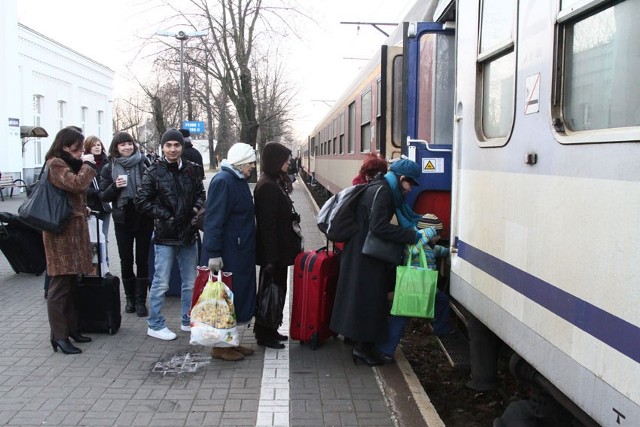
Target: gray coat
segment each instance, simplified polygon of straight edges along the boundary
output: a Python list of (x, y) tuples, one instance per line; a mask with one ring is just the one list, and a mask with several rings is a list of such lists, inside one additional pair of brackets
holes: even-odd
[[(380, 237), (403, 244), (413, 244), (417, 241), (416, 230), (406, 229), (390, 223), (395, 211), (391, 188), (385, 179), (376, 180), (362, 195), (356, 207), (360, 226), (357, 233), (345, 243), (335, 301), (330, 326), (333, 331), (356, 341), (377, 343), (383, 341), (386, 337), (389, 308), (387, 294), (395, 285), (395, 266), (362, 254), (362, 249), (369, 227)], [(383, 186), (376, 199), (370, 222), (369, 214), (375, 193), (381, 184)]]

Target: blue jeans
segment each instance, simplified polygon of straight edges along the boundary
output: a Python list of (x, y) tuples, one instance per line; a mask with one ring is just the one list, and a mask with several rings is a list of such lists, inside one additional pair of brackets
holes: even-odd
[(169, 282), (174, 258), (177, 258), (182, 280), (181, 297), (181, 321), (182, 325), (189, 325), (190, 321), (189, 313), (191, 306), (192, 293), (197, 272), (197, 246), (195, 242), (190, 245), (175, 246), (161, 245), (155, 244), (155, 270), (149, 295), (149, 314), (147, 321), (149, 328), (156, 330), (160, 330), (166, 327), (165, 318), (161, 315), (161, 310), (163, 306), (166, 292), (169, 288)]

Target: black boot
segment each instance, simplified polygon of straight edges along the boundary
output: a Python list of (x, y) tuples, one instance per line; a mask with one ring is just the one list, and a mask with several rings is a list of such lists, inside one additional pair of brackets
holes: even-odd
[(122, 280), (124, 290), (126, 299), (125, 310), (126, 313), (133, 313), (136, 311), (135, 304), (135, 298), (136, 278), (135, 277), (131, 278), (127, 278)]
[(148, 311), (146, 305), (147, 292), (149, 285), (149, 280), (146, 278), (138, 278), (136, 282), (136, 293), (135, 310), (138, 317), (148, 317)]

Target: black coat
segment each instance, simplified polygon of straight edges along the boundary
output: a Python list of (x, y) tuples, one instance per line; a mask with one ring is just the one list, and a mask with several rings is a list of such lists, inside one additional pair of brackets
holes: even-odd
[[(365, 255), (361, 253), (365, 238), (370, 228), (377, 235), (383, 239), (405, 244), (414, 244), (417, 240), (416, 230), (406, 229), (390, 223), (395, 211), (391, 188), (385, 179), (375, 181), (365, 190), (357, 204), (357, 217), (361, 219), (357, 233), (346, 242), (342, 255), (341, 268), (330, 326), (333, 331), (357, 341), (378, 343), (386, 340), (387, 322), (390, 309), (387, 294), (395, 285), (395, 266)], [(369, 214), (375, 194), (381, 184), (382, 188), (377, 196), (370, 222)]]
[(182, 158), (184, 160), (188, 160), (194, 163), (199, 166), (199, 171), (201, 179), (205, 179), (204, 169), (203, 162), (203, 158), (200, 152), (195, 148), (193, 146), (191, 142), (185, 142), (183, 149)]
[[(110, 161), (101, 168), (99, 183), (101, 194), (102, 202), (111, 202), (112, 210), (112, 217), (114, 222), (123, 226), (125, 230), (134, 231), (139, 230), (141, 226), (148, 230), (150, 218), (138, 213), (133, 200), (121, 207), (118, 206), (118, 198), (122, 189), (117, 187), (113, 179), (112, 174), (113, 166)], [(145, 169), (151, 164), (146, 159), (144, 165)]]
[(148, 168), (143, 177), (135, 199), (135, 204), (139, 212), (154, 218), (154, 236), (156, 244), (167, 245), (185, 245), (194, 243), (199, 232), (196, 226), (190, 223), (205, 201), (205, 192), (197, 166), (188, 160), (182, 159), (182, 166), (179, 170), (176, 163), (170, 164), (163, 159), (156, 162)]
[(94, 180), (87, 190), (87, 206), (93, 211), (101, 212), (102, 214), (111, 212), (111, 207), (108, 202), (103, 201), (99, 184), (100, 177), (102, 169), (109, 163), (107, 156), (102, 153), (100, 163), (96, 162), (97, 172), (96, 176)]
[(294, 217), (291, 199), (287, 195), (280, 183), (268, 175), (263, 173), (254, 190), (254, 198), (257, 228), (256, 255), (257, 263), (262, 266), (273, 264), (280, 267), (292, 265), (297, 254), (297, 244), (296, 235), (292, 227)]

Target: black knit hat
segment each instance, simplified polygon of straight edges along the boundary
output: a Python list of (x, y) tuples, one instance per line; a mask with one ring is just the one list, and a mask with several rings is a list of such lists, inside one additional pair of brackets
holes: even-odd
[(182, 145), (184, 145), (184, 140), (183, 136), (181, 132), (175, 129), (169, 129), (163, 134), (161, 138), (160, 145), (163, 146), (166, 142), (170, 141), (174, 141), (178, 142)]
[(418, 229), (423, 229), (428, 227), (432, 227), (438, 231), (441, 231), (443, 228), (443, 224), (437, 216), (433, 214), (427, 213), (421, 217), (418, 221), (417, 226)]
[(182, 137), (190, 137), (190, 131), (187, 129), (182, 128), (178, 131), (184, 136)]

